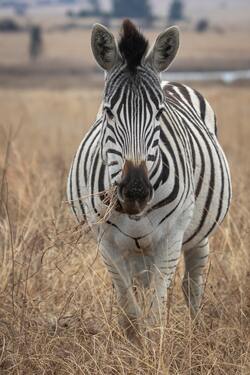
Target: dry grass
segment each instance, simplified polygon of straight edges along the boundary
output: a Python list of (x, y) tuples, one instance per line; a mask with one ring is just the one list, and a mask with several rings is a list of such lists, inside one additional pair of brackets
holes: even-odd
[(223, 226), (212, 240), (212, 249), (204, 299), (198, 323), (192, 325), (180, 289), (181, 265), (177, 272), (171, 299), (168, 306), (166, 323), (141, 339), (141, 345), (136, 346), (127, 341), (118, 327), (116, 317), (119, 312), (109, 276), (99, 258), (97, 246), (83, 227), (76, 227), (65, 201), (65, 184), (71, 158), (84, 132), (93, 119), (97, 110), (100, 93), (92, 90), (86, 91), (49, 92), (43, 91), (0, 91), (0, 183), (1, 205), (0, 238), (0, 374), (7, 374), (157, 374), (227, 374), (241, 374), (246, 375), (250, 373), (249, 353), (250, 325), (250, 267), (249, 255), (250, 233), (249, 195), (250, 171), (249, 141), (250, 95), (248, 88), (226, 88), (217, 86), (202, 89), (216, 109), (219, 120), (220, 137), (230, 161), (234, 184), (234, 199), (231, 211)]

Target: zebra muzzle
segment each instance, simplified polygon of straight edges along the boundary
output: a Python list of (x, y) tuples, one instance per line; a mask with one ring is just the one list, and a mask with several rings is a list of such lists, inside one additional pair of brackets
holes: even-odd
[(129, 215), (136, 215), (141, 213), (150, 202), (153, 198), (153, 189), (148, 177), (146, 166), (144, 162), (140, 163), (139, 165), (135, 165), (130, 161), (126, 161), (124, 167), (121, 181), (118, 186), (118, 198), (122, 208), (123, 212)]

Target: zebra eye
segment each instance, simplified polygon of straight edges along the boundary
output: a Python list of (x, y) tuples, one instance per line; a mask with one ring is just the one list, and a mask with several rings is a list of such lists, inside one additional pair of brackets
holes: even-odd
[(114, 117), (114, 115), (109, 107), (105, 107), (106, 112), (109, 119), (112, 120)]
[(157, 113), (156, 115), (156, 119), (158, 122), (162, 114), (163, 110), (163, 108), (160, 108)]

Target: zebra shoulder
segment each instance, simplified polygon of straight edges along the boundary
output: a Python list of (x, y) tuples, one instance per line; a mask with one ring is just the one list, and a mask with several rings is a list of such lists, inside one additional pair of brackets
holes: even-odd
[(167, 101), (167, 98), (173, 98), (186, 106), (189, 106), (193, 108), (201, 119), (211, 132), (217, 135), (216, 117), (214, 112), (211, 106), (205, 97), (198, 91), (186, 85), (182, 84), (178, 82), (173, 82), (165, 81), (161, 84)]

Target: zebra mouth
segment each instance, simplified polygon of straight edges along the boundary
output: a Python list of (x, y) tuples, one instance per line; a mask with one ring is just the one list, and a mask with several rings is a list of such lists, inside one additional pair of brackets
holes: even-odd
[(123, 207), (123, 212), (129, 215), (130, 216), (136, 216), (140, 217), (142, 215), (147, 203), (147, 202), (132, 201), (126, 200), (125, 202), (121, 203), (122, 209)]
[(139, 214), (137, 215), (128, 215), (131, 220), (138, 221), (142, 218), (144, 217), (144, 211)]

